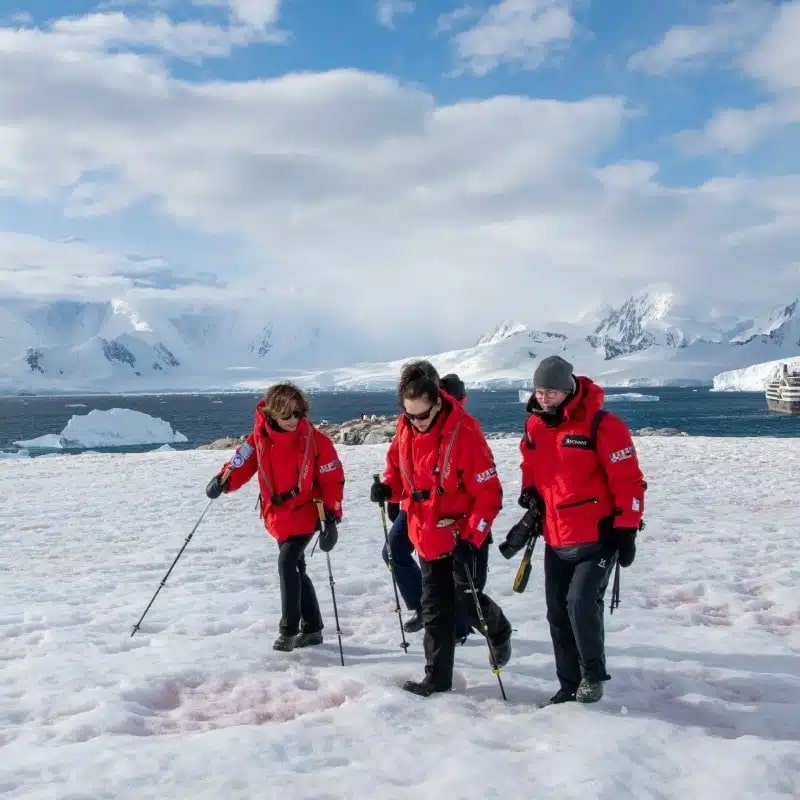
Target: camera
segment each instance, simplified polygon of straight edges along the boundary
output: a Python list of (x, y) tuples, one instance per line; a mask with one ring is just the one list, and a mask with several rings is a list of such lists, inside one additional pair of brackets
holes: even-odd
[(531, 539), (541, 535), (541, 517), (538, 507), (534, 506), (528, 509), (523, 516), (509, 531), (504, 542), (499, 545), (499, 549), (504, 558), (510, 559), (525, 547)]

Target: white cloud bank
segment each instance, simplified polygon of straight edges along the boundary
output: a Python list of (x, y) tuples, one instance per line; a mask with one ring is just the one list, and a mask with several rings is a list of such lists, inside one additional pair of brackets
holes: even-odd
[[(693, 189), (662, 185), (656, 163), (607, 161), (607, 152), (624, 130), (629, 114), (624, 97), (598, 95), (571, 102), (514, 96), (440, 103), (429, 93), (388, 76), (353, 69), (285, 75), (262, 80), (188, 82), (177, 77), (158, 53), (194, 55), (222, 45), (211, 28), (160, 27), (158, 16), (145, 22), (117, 13), (55, 22), (49, 29), (0, 27), (0, 200), (53, 204), (73, 217), (101, 217), (141, 205), (188, 231), (229, 236), (245, 248), (220, 269), (220, 282), (239, 292), (262, 288), (301, 310), (321, 303), (370, 335), (400, 342), (401, 353), (465, 345), (503, 318), (566, 319), (602, 299), (619, 299), (654, 280), (666, 280), (685, 296), (724, 307), (746, 298), (757, 308), (796, 296), (800, 243), (800, 176), (714, 178)], [(119, 254), (0, 232), (0, 293), (65, 291), (74, 295), (109, 282), (116, 296), (132, 284)], [(506, 2), (490, 7), (470, 30), (494, 30), (495, 49), (464, 51), (492, 60), (514, 51), (496, 26), (516, 21), (519, 34), (528, 31), (524, 19), (566, 19), (567, 4)], [(232, 21), (276, 31), (278, 4), (244, 4), (232, 4)], [(776, 82), (780, 67), (756, 47), (751, 63)], [(552, 42), (568, 37), (571, 26), (551, 23)], [(151, 52), (124, 50), (127, 46), (149, 44)]]

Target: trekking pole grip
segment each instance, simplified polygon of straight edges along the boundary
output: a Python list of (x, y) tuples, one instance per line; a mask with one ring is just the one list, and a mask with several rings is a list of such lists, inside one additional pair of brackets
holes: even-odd
[[(374, 475), (373, 473), (373, 480), (375, 484), (381, 484), (380, 474), (379, 473), (375, 473)], [(378, 504), (382, 509), (385, 507), (385, 503), (382, 499)]]

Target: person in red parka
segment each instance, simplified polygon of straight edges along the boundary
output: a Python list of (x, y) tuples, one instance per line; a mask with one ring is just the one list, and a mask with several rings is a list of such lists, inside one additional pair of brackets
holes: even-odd
[(323, 624), (314, 586), (306, 571), (304, 552), (318, 527), (320, 519), (315, 500), (321, 500), (325, 511), (325, 524), (319, 540), (321, 551), (331, 551), (338, 539), (337, 524), (341, 521), (344, 480), (343, 468), (331, 439), (316, 428), (309, 419), (309, 403), (304, 393), (290, 382), (271, 386), (256, 409), (254, 428), (234, 455), (206, 487), (207, 496), (214, 500), (224, 492), (237, 491), (257, 473), (260, 491), (259, 502), (260, 512), (267, 531), (279, 544), (278, 568), (280, 583), (282, 614), (274, 649), (284, 651), (322, 643)]
[(499, 606), (482, 591), (486, 581), (491, 526), (502, 506), (502, 490), (491, 451), (478, 422), (427, 373), (419, 361), (405, 365), (398, 386), (398, 403), (404, 412), (387, 453), (384, 480), (371, 486), (370, 499), (374, 502), (400, 502), (407, 514), (408, 536), (418, 554), (422, 577), (422, 613), (424, 625), (425, 676), (422, 681), (407, 681), (402, 688), (424, 697), (451, 689), (454, 662), (456, 606), (477, 630), (482, 629), (467, 576), (469, 570), (488, 630), (487, 635), (496, 667), (507, 664), (511, 651), (511, 626)]
[(621, 566), (630, 566), (635, 556), (635, 538), (641, 524), (646, 486), (628, 427), (620, 418), (602, 409), (605, 392), (587, 377), (573, 375), (572, 365), (559, 356), (549, 356), (541, 361), (534, 374), (534, 391), (527, 408), (530, 414), (521, 444), (522, 491), (518, 504), (528, 509), (537, 504), (543, 516), (545, 588), (547, 612), (560, 688), (549, 703), (560, 703), (575, 700), (586, 703), (601, 700), (604, 681), (610, 678), (606, 671), (604, 633), (604, 594), (617, 557)]

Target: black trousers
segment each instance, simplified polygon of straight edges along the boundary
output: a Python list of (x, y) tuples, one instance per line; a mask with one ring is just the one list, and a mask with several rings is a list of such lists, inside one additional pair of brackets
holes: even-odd
[(581, 560), (573, 561), (560, 558), (550, 546), (545, 547), (544, 563), (547, 615), (555, 657), (557, 674), (561, 687), (574, 692), (582, 678), (593, 681), (604, 681), (610, 678), (606, 671), (604, 635), (604, 596), (615, 561), (615, 553), (605, 547)]
[(291, 536), (279, 545), (278, 569), (280, 581), (282, 615), (279, 628), (281, 634), (291, 636), (299, 632), (301, 623), (303, 632), (315, 632), (324, 629), (316, 593), (312, 582), (306, 571), (304, 551), (314, 534)]
[[(440, 689), (451, 689), (454, 662), (456, 613), (463, 614), (476, 630), (482, 631), (473, 596), (464, 570), (450, 555), (434, 560), (419, 559), (422, 573), (422, 611), (424, 626), (423, 642), (426, 660), (425, 675)], [(487, 581), (489, 542), (486, 542), (477, 552), (470, 569), (480, 605), (488, 630), (486, 634), (492, 645), (499, 645), (511, 637), (512, 628), (502, 610), (483, 590)]]

